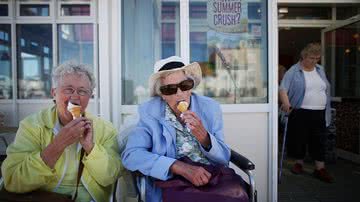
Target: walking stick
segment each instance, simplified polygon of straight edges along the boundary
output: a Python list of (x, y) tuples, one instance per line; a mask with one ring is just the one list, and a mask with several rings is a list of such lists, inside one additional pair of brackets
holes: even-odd
[(283, 163), (284, 155), (286, 140), (287, 131), (288, 119), (289, 113), (285, 113), (284, 118), (284, 127), (282, 147), (281, 156), (279, 172), (278, 181), (279, 185), (281, 183), (281, 179)]

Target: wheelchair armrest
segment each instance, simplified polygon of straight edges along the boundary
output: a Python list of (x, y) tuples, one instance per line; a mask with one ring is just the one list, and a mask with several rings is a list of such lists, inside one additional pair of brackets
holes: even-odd
[(242, 155), (231, 149), (231, 154), (230, 161), (238, 167), (243, 170), (253, 170), (255, 169), (255, 165), (248, 159)]

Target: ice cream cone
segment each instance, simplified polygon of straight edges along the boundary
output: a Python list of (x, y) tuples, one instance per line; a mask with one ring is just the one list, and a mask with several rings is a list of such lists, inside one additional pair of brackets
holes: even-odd
[(180, 101), (177, 106), (177, 108), (180, 112), (184, 112), (188, 109), (189, 105), (186, 101)]
[(67, 108), (67, 109), (72, 115), (74, 120), (75, 119), (81, 117), (81, 106), (79, 105), (74, 104), (70, 102), (69, 101)]

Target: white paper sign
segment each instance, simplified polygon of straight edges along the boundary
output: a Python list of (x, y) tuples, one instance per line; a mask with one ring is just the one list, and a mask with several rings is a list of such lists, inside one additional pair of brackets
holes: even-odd
[(209, 27), (217, 31), (222, 32), (228, 32), (232, 33), (237, 32), (247, 32), (248, 30), (247, 4), (246, 0), (208, 0), (207, 5), (207, 19)]

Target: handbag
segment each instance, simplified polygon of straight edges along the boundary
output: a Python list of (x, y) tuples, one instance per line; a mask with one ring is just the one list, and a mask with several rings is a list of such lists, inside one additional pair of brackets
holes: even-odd
[(15, 193), (6, 191), (4, 187), (0, 191), (0, 201), (3, 202), (52, 202), (50, 201), (57, 202), (74, 202), (77, 196), (78, 191), (78, 187), (84, 166), (81, 160), (84, 154), (84, 149), (81, 149), (80, 160), (78, 170), (78, 172), (76, 188), (73, 200), (70, 195), (67, 195), (54, 192), (41, 190), (37, 190), (27, 193)]
[(217, 201), (226, 202), (248, 202), (249, 198), (247, 192), (248, 188), (245, 183), (241, 176), (237, 175), (234, 170), (228, 167), (221, 165), (207, 165), (199, 163), (193, 162), (187, 157), (183, 157), (177, 160), (179, 160), (192, 165), (201, 166), (213, 175), (207, 185), (196, 187), (190, 182), (184, 178), (180, 176), (176, 176), (173, 178), (166, 181), (157, 180), (155, 183), (156, 186), (162, 189), (162, 198), (163, 202), (179, 202), (196, 201), (219, 202)]

